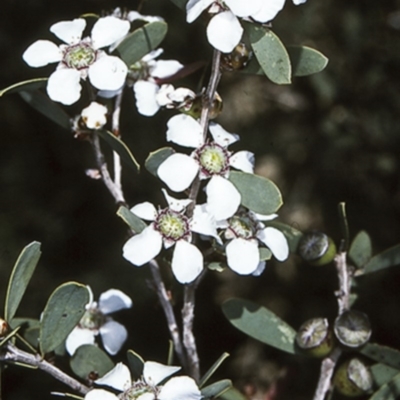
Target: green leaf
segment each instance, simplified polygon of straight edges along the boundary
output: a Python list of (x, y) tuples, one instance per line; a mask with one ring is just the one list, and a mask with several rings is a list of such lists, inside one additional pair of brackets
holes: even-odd
[(83, 379), (88, 379), (90, 372), (96, 372), (100, 378), (101, 377), (111, 370), (114, 366), (113, 362), (107, 354), (97, 346), (89, 344), (79, 346), (70, 360), (70, 366), (73, 372), (79, 377)]
[(224, 400), (247, 400), (247, 398), (240, 392), (235, 388), (233, 387), (229, 389), (229, 390), (222, 394), (221, 398)]
[(259, 247), (260, 262), (261, 261), (265, 261), (270, 260), (272, 256), (272, 252), (268, 249), (264, 247)]
[(229, 358), (229, 353), (224, 352), (210, 368), (199, 381), (199, 388), (201, 388), (209, 379), (219, 367), (228, 356)]
[(318, 51), (312, 48), (306, 46), (290, 45), (286, 47), (289, 55), (292, 68), (292, 76), (306, 76), (314, 74), (322, 71), (327, 66), (328, 62), (328, 58)]
[(362, 267), (371, 259), (372, 255), (372, 250), (371, 239), (366, 231), (360, 231), (356, 236), (352, 242), (348, 254), (351, 259), (358, 268)]
[(20, 329), (20, 327), (18, 327), (16, 328), (10, 332), (5, 336), (1, 338), (0, 343), (0, 348), (9, 340), (14, 336), (17, 334)]
[(201, 389), (201, 393), (204, 399), (213, 399), (218, 397), (228, 390), (232, 387), (232, 383), (229, 379), (225, 379), (220, 381), (219, 381)]
[(89, 303), (90, 299), (89, 291), (86, 286), (75, 282), (69, 282), (61, 285), (53, 292), (48, 301), (43, 312), (41, 320), (40, 341), (41, 352), (43, 355), (53, 350), (66, 339), (69, 334), (79, 322), (85, 311), (85, 306)]
[(400, 371), (399, 370), (380, 363), (371, 365), (370, 370), (373, 376), (376, 386), (381, 386), (393, 379), (396, 375), (400, 373)]
[(20, 91), (19, 93), (22, 98), (31, 106), (49, 119), (68, 131), (71, 129), (71, 125), (70, 118), (66, 112), (58, 105), (54, 102), (46, 95), (42, 92), (38, 90), (31, 91)]
[(130, 67), (144, 56), (157, 47), (162, 41), (167, 33), (168, 27), (165, 22), (156, 21), (147, 24), (137, 29), (127, 36), (116, 48), (120, 55), (122, 60)]
[(298, 245), (300, 240), (303, 236), (303, 232), (302, 232), (295, 228), (289, 225), (283, 223), (272, 221), (264, 221), (265, 226), (270, 226), (275, 228), (279, 230), (283, 233), (287, 240), (289, 245), (289, 249), (291, 253), (296, 253), (298, 248)]
[(145, 168), (152, 174), (157, 177), (157, 172), (158, 168), (162, 162), (166, 160), (169, 156), (175, 153), (174, 149), (170, 147), (164, 147), (150, 153), (145, 162)]
[(186, 4), (188, 0), (171, 0), (175, 5), (184, 10), (185, 10), (186, 6)]
[(134, 233), (138, 234), (142, 232), (147, 226), (143, 221), (134, 214), (127, 208), (125, 206), (121, 206), (117, 211), (117, 215), (122, 218), (127, 225), (131, 228)]
[(371, 343), (367, 343), (366, 345), (359, 350), (360, 353), (376, 361), (387, 365), (400, 370), (400, 351), (389, 347)]
[(4, 317), (6, 321), (12, 320), (33, 274), (39, 260), (41, 253), (40, 248), (41, 244), (35, 241), (25, 247), (20, 254), (12, 271), (8, 285), (5, 302), (5, 306)]
[(12, 85), (8, 87), (1, 90), (0, 91), (0, 97), (6, 94), (10, 94), (15, 93), (22, 91), (27, 91), (40, 89), (45, 87), (47, 82), (48, 78), (35, 78), (37, 79), (33, 79), (20, 82)]
[(171, 365), (173, 364), (174, 354), (174, 344), (172, 340), (169, 340), (168, 354), (167, 357), (167, 365)]
[(114, 151), (118, 153), (122, 160), (131, 168), (136, 172), (140, 171), (140, 166), (132, 154), (130, 150), (124, 142), (112, 133), (106, 130), (98, 130), (97, 132), (102, 139), (107, 142)]
[(277, 186), (273, 182), (266, 178), (248, 173), (236, 171), (231, 171), (229, 175), (229, 179), (241, 194), (241, 204), (251, 210), (262, 215), (267, 215), (275, 213), (280, 208), (283, 203), (281, 194)]
[(375, 272), (386, 268), (400, 264), (400, 244), (399, 244), (392, 247), (373, 257), (365, 264), (364, 269), (364, 274)]
[(143, 373), (144, 365), (145, 362), (141, 356), (136, 353), (132, 350), (128, 350), (127, 355), (127, 359), (128, 363), (132, 376), (133, 380), (137, 380), (140, 379)]
[(257, 60), (265, 74), (272, 82), (279, 84), (291, 84), (291, 65), (288, 52), (276, 34), (266, 27), (250, 23), (245, 23), (244, 26), (245, 30), (249, 37), (253, 51)]
[(296, 331), (286, 323), (269, 310), (264, 307), (243, 299), (234, 298), (226, 301), (222, 304), (222, 310), (227, 319), (238, 329), (250, 336), (264, 343), (286, 352), (295, 354), (295, 339)]
[(396, 400), (400, 394), (400, 374), (399, 372), (392, 380), (385, 384), (380, 387), (369, 399), (370, 400)]

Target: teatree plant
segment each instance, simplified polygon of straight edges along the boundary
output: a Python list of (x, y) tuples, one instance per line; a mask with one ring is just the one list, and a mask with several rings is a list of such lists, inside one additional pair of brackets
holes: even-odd
[[(322, 400), (335, 394), (334, 383), (340, 393), (367, 394), (373, 399), (395, 399), (400, 383), (400, 351), (369, 342), (372, 331), (367, 314), (353, 308), (357, 278), (400, 263), (400, 245), (373, 256), (370, 237), (364, 230), (351, 238), (344, 203), (339, 204), (339, 222), (342, 226), (342, 239), (336, 244), (325, 233), (300, 231), (280, 221), (278, 213), (283, 204), (281, 192), (274, 182), (254, 173), (254, 154), (238, 146), (239, 135), (227, 131), (217, 120), (223, 109), (223, 100), (218, 92), (221, 76), (228, 71), (235, 74), (258, 74), (278, 85), (291, 83), (296, 78), (320, 73), (329, 61), (320, 51), (300, 44), (285, 45), (274, 28), (274, 20), (285, 5), (282, 0), (171, 0), (188, 23), (200, 24), (213, 52), (209, 62), (186, 66), (180, 61), (165, 58), (160, 46), (168, 33), (168, 22), (161, 17), (118, 8), (56, 22), (49, 27), (54, 39), (36, 39), (21, 56), (30, 67), (40, 68), (53, 63), (54, 69), (50, 75), (17, 83), (0, 91), (1, 96), (18, 92), (34, 109), (91, 145), (97, 164), (85, 172), (90, 178), (102, 180), (117, 205), (116, 215), (126, 222), (128, 239), (121, 246), (121, 254), (132, 266), (132, 277), (136, 267), (150, 268), (153, 288), (165, 315), (171, 341), (168, 359), (143, 360), (138, 349), (128, 351), (123, 363), (114, 360), (130, 333), (109, 314), (132, 307), (131, 295), (114, 288), (100, 294), (93, 294), (89, 286), (78, 282), (66, 282), (54, 290), (41, 314), (35, 319), (18, 317), (18, 307), (40, 258), (41, 244), (35, 241), (24, 248), (13, 268), (5, 297), (5, 308), (0, 327), (0, 361), (40, 369), (62, 382), (74, 392), (52, 393), (66, 397), (102, 400), (120, 399), (161, 400), (222, 398), (244, 400), (246, 396), (234, 388), (228, 378), (210, 383), (215, 372), (229, 354), (223, 353), (208, 370), (201, 366), (194, 329), (196, 292), (205, 274), (218, 274), (229, 268), (241, 276), (260, 276), (272, 258), (281, 263), (298, 252), (314, 268), (336, 268), (338, 280), (337, 300), (338, 310), (335, 320), (302, 324), (299, 332), (268, 309), (244, 299), (233, 298), (222, 304), (222, 311), (231, 324), (251, 337), (296, 357), (304, 357), (311, 348), (311, 355), (322, 357), (320, 375), (313, 399)], [(171, 116), (165, 128), (165, 146), (150, 153), (143, 166), (159, 180), (153, 191), (162, 191), (164, 199), (159, 205), (147, 201), (128, 205), (122, 181), (123, 168), (128, 168), (139, 174), (141, 167), (135, 157), (135, 150), (125, 143), (126, 132), (121, 128), (120, 115), (126, 112), (134, 119), (141, 115), (150, 117), (165, 109)], [(182, 295), (183, 307), (178, 311), (165, 280), (165, 271), (171, 272)], [(196, 88), (180, 86), (180, 79), (203, 68), (202, 79)], [(65, 372), (52, 359), (53, 354), (68, 358), (73, 375)], [(126, 110), (130, 103), (122, 98), (128, 94), (135, 99), (137, 111)], [(348, 377), (340, 365), (362, 365)], [(363, 361), (348, 362), (353, 351)], [(335, 368), (342, 374), (333, 379)], [(71, 105), (80, 112), (71, 114)], [(295, 6), (307, 2), (296, 0)]]

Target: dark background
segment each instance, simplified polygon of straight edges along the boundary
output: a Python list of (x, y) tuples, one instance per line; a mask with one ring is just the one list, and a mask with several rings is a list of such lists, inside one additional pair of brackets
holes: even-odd
[[(219, 120), (227, 130), (241, 134), (241, 143), (234, 148), (252, 150), (256, 155), (257, 173), (275, 181), (281, 190), (285, 204), (280, 212), (280, 220), (301, 229), (322, 229), (338, 242), (341, 238), (336, 204), (345, 200), (352, 236), (364, 228), (371, 235), (375, 253), (398, 243), (400, 230), (400, 128), (398, 120), (400, 103), (400, 2), (392, 0), (350, 2), (346, 0), (311, 0), (296, 8), (290, 1), (274, 22), (274, 29), (285, 44), (304, 44), (319, 49), (331, 59), (325, 71), (312, 77), (295, 79), (292, 86), (275, 86), (264, 77), (229, 73), (224, 75), (219, 90), (224, 100), (224, 110)], [(150, 276), (147, 268), (135, 268), (121, 257), (121, 248), (127, 238), (124, 224), (115, 214), (117, 207), (101, 182), (86, 178), (84, 170), (96, 166), (89, 144), (78, 140), (30, 108), (16, 93), (0, 99), (1, 142), (0, 151), (0, 292), (4, 298), (9, 275), (20, 250), (33, 240), (42, 242), (43, 255), (17, 316), (38, 318), (51, 292), (61, 283), (72, 280), (91, 285), (96, 297), (111, 287), (119, 288), (131, 296), (135, 305), (132, 310), (121, 312), (116, 318), (127, 326), (130, 335), (124, 350), (131, 348), (147, 359), (163, 362), (167, 354), (168, 336), (162, 312), (152, 291), (144, 282)], [(289, 356), (247, 338), (226, 322), (219, 306), (224, 299), (233, 296), (243, 297), (267, 306), (296, 328), (307, 318), (323, 316), (333, 320), (337, 310), (333, 293), (337, 286), (334, 267), (312, 268), (293, 256), (283, 264), (271, 262), (261, 278), (239, 277), (229, 271), (208, 274), (198, 291), (195, 327), (203, 373), (225, 351), (232, 354), (217, 374), (219, 378), (231, 377), (239, 388), (258, 389), (257, 398), (272, 399), (270, 385), (277, 390), (276, 399), (308, 399), (312, 395), (318, 376), (319, 361)], [(47, 29), (55, 22), (74, 18), (85, 12), (98, 12), (120, 6), (137, 9), (138, 1), (103, 1), (3, 0), (0, 15), (0, 89), (22, 80), (49, 75), (54, 68), (30, 69), (21, 58), (23, 51), (38, 38), (54, 39)], [(373, 341), (400, 348), (399, 271), (393, 268), (359, 280), (356, 308), (369, 314), (373, 328)], [(202, 22), (186, 25), (184, 13), (167, 0), (146, 0), (142, 10), (144, 14), (159, 14), (169, 22), (169, 32), (163, 45), (165, 59), (178, 58), (183, 64), (210, 59), (211, 51), (206, 41)], [(165, 145), (165, 123), (172, 113), (164, 110), (152, 119), (137, 115), (131, 92), (124, 95), (123, 137), (142, 164), (149, 152)], [(50, 390), (68, 390), (43, 373), (10, 366), (2, 375), (3, 400), (51, 398)], [(159, 182), (143, 169), (139, 176), (125, 169), (123, 179), (129, 205), (146, 200), (160, 203)], [(178, 83), (197, 90), (201, 72)], [(173, 290), (177, 311), (181, 305), (181, 290), (171, 281), (168, 285)], [(122, 351), (116, 360), (125, 360)], [(78, 110), (70, 106), (71, 115)]]

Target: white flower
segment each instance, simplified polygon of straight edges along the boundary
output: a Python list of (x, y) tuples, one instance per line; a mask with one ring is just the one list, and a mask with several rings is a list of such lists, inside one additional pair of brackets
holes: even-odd
[[(285, 0), (189, 0), (186, 5), (187, 17), (187, 22), (191, 23), (205, 10), (209, 7), (209, 13), (214, 15), (209, 22), (207, 29), (207, 36), (210, 44), (222, 52), (227, 53), (231, 52), (240, 41), (243, 33), (243, 29), (239, 22), (238, 18), (252, 19), (263, 23), (271, 21), (284, 6)], [(298, 5), (306, 2), (306, 0), (293, 0), (294, 4)]]
[(67, 351), (70, 355), (74, 354), (77, 348), (85, 344), (94, 344), (96, 336), (100, 334), (104, 347), (109, 354), (114, 355), (120, 350), (127, 337), (127, 332), (125, 327), (112, 319), (109, 315), (114, 312), (132, 307), (132, 301), (128, 296), (119, 290), (115, 289), (111, 289), (101, 294), (98, 303), (93, 301), (93, 295), (89, 286), (88, 288), (91, 296), (91, 300), (86, 306), (86, 311), (78, 325), (73, 330), (66, 339), (66, 347)]
[(172, 190), (178, 192), (184, 191), (190, 186), (197, 175), (202, 179), (211, 179), (206, 188), (208, 211), (218, 220), (227, 219), (235, 213), (240, 205), (241, 197), (237, 189), (227, 178), (231, 167), (250, 173), (253, 173), (254, 161), (253, 153), (246, 151), (240, 151), (234, 154), (228, 151), (226, 147), (240, 139), (237, 135), (231, 134), (224, 130), (220, 125), (212, 123), (208, 126), (214, 141), (205, 143), (203, 136), (203, 131), (200, 123), (190, 116), (180, 114), (171, 118), (168, 123), (167, 140), (183, 146), (197, 149), (190, 156), (179, 153), (174, 153), (161, 163), (157, 171), (157, 175)]
[(161, 386), (160, 383), (173, 374), (181, 369), (180, 367), (170, 366), (166, 366), (156, 362), (148, 361), (144, 363), (143, 376), (140, 380), (132, 381), (129, 369), (124, 364), (119, 363), (103, 377), (94, 382), (99, 385), (105, 385), (123, 393), (118, 396), (103, 389), (94, 389), (88, 392), (85, 396), (84, 400), (115, 400), (124, 399), (147, 400), (200, 400), (202, 396), (200, 391), (197, 385), (193, 379), (187, 376), (173, 377)]
[(105, 106), (96, 102), (92, 102), (89, 106), (83, 109), (81, 113), (81, 117), (86, 126), (90, 129), (100, 129), (106, 124), (107, 120), (106, 116), (108, 111)]
[(163, 246), (168, 249), (175, 244), (172, 260), (172, 270), (177, 280), (182, 284), (189, 283), (195, 280), (203, 270), (203, 256), (197, 247), (190, 243), (193, 231), (203, 235), (215, 237), (219, 242), (220, 240), (216, 230), (216, 222), (209, 213), (205, 210), (204, 206), (196, 205), (191, 219), (184, 215), (185, 208), (191, 203), (191, 200), (178, 200), (171, 197), (163, 190), (164, 195), (169, 206), (168, 208), (157, 210), (154, 205), (148, 202), (141, 203), (133, 207), (130, 211), (140, 218), (153, 222), (140, 233), (134, 236), (127, 241), (123, 248), (123, 257), (136, 266), (141, 266), (148, 262), (159, 254)]
[(270, 250), (277, 260), (282, 261), (286, 260), (289, 254), (289, 249), (287, 241), (282, 232), (275, 228), (271, 227), (267, 227), (260, 221), (265, 221), (273, 219), (277, 216), (276, 214), (265, 216), (241, 209), (232, 217), (224, 221), (219, 221), (219, 227), (225, 229), (225, 238), (230, 240), (225, 249), (227, 258), (227, 263), (230, 268), (237, 273), (243, 275), (253, 274), (254, 275), (260, 275), (265, 267), (265, 262), (260, 260), (259, 247), (264, 245)]
[(30, 45), (23, 55), (25, 62), (32, 67), (40, 67), (55, 62), (59, 63), (55, 71), (50, 75), (47, 85), (47, 93), (51, 99), (69, 106), (79, 100), (81, 89), (80, 80), (88, 77), (92, 85), (99, 90), (118, 90), (124, 85), (127, 72), (127, 67), (121, 59), (115, 56), (110, 56), (100, 49), (110, 45), (126, 35), (130, 28), (130, 23), (111, 16), (100, 18), (94, 25), (90, 37), (81, 38), (87, 22), (81, 18), (70, 21), (61, 21), (51, 26), (50, 31), (66, 44), (57, 45), (47, 40), (39, 40)]
[(137, 74), (137, 81), (134, 83), (133, 88), (136, 99), (136, 103), (139, 113), (145, 116), (152, 116), (159, 110), (162, 105), (157, 100), (157, 94), (160, 88), (159, 84), (160, 80), (165, 79), (177, 73), (184, 66), (176, 60), (155, 60), (163, 51), (162, 49), (158, 49), (151, 52), (145, 56), (131, 68), (133, 72)]

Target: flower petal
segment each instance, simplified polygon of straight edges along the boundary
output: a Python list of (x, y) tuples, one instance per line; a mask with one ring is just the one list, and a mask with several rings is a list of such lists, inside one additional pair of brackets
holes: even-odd
[(259, 254), (258, 245), (256, 240), (246, 240), (242, 238), (237, 238), (230, 241), (226, 247), (227, 264), (230, 268), (237, 273), (242, 275), (246, 275), (254, 273), (257, 269), (260, 259)]
[(169, 206), (169, 208), (177, 212), (183, 211), (191, 202), (192, 204), (192, 200), (188, 199), (180, 199), (172, 198), (174, 197), (168, 195), (167, 191), (165, 189), (161, 189), (167, 202)]
[(106, 124), (107, 120), (106, 116), (108, 111), (105, 106), (96, 102), (92, 102), (89, 106), (83, 109), (81, 113), (81, 116), (84, 122), (89, 129), (100, 129)]
[(105, 16), (107, 17), (99, 18), (94, 25), (91, 34), (92, 42), (95, 49), (103, 48), (112, 44), (123, 37), (129, 32), (130, 26), (129, 21), (121, 19), (111, 16)]
[(167, 141), (171, 141), (179, 145), (186, 147), (197, 148), (204, 143), (203, 132), (201, 125), (193, 118), (190, 116), (182, 114), (174, 116), (170, 118), (167, 124), (168, 129), (167, 132)]
[(105, 349), (110, 355), (114, 355), (118, 353), (121, 348), (126, 340), (128, 335), (126, 328), (121, 324), (113, 320), (109, 320), (103, 325), (101, 327), (99, 331), (102, 339), (103, 345)]
[(143, 15), (136, 11), (129, 11), (127, 17), (130, 22), (132, 22), (136, 20), (142, 20), (148, 22), (155, 22), (159, 21), (161, 22), (165, 20), (162, 17), (158, 16), (153, 16)]
[(211, 122), (209, 126), (209, 129), (213, 138), (215, 142), (221, 146), (226, 147), (240, 140), (239, 135), (235, 134), (232, 134), (228, 132), (220, 125), (216, 123), (212, 122)]
[(123, 391), (130, 387), (132, 383), (130, 372), (127, 366), (120, 362), (115, 367), (102, 377), (96, 380), (95, 383), (101, 385), (105, 385), (113, 388), (120, 391)]
[(201, 393), (195, 381), (191, 378), (187, 376), (180, 376), (178, 377), (174, 377), (169, 380), (163, 386), (157, 398), (160, 400), (200, 400), (202, 397)]
[(274, 219), (278, 217), (278, 214), (274, 213), (275, 214), (264, 215), (252, 212), (251, 212), (255, 217), (257, 219), (260, 221), (269, 221)]
[(118, 400), (118, 397), (112, 393), (104, 390), (102, 389), (92, 389), (85, 395), (84, 399), (87, 400)]
[(90, 81), (94, 87), (100, 90), (111, 90), (111, 91), (120, 89), (124, 85), (127, 74), (127, 66), (120, 58), (113, 56), (104, 55), (104, 56), (95, 61), (88, 69), (88, 74)]
[(155, 386), (162, 382), (163, 380), (181, 369), (181, 367), (164, 365), (157, 362), (149, 361), (145, 361), (143, 371), (143, 376), (146, 383), (152, 386)]
[(60, 39), (66, 43), (71, 44), (77, 43), (81, 40), (82, 34), (86, 26), (86, 22), (84, 18), (80, 18), (70, 21), (61, 21), (55, 24), (50, 27), (50, 31)]
[(285, 2), (285, 0), (268, 0), (268, 2), (265, 2), (261, 9), (257, 12), (251, 15), (251, 17), (257, 21), (262, 22), (267, 22), (272, 20), (275, 18), (279, 11), (281, 11), (284, 6)]
[(156, 219), (157, 215), (157, 211), (155, 207), (152, 203), (148, 202), (144, 202), (136, 205), (129, 210), (140, 218), (146, 220), (153, 221)]
[(100, 310), (103, 314), (109, 314), (123, 309), (127, 309), (132, 307), (132, 302), (131, 298), (121, 291), (117, 289), (110, 289), (101, 294), (99, 299), (98, 306)]
[(166, 78), (171, 76), (175, 74), (181, 69), (184, 68), (182, 64), (175, 60), (158, 60), (160, 61), (156, 61), (155, 65), (151, 68), (150, 69), (150, 74), (152, 77), (159, 78)]
[(94, 344), (96, 335), (95, 331), (87, 329), (83, 329), (78, 327), (75, 327), (68, 336), (66, 340), (65, 345), (68, 354), (72, 356), (79, 347), (86, 344)]
[(200, 16), (200, 14), (214, 2), (214, 0), (189, 0), (186, 6), (187, 15), (187, 19), (186, 19), (188, 23), (191, 23)]
[(184, 240), (179, 240), (176, 244), (173, 254), (172, 261), (172, 270), (176, 278), (180, 283), (184, 284), (192, 282), (199, 276), (203, 269), (203, 256), (199, 249), (195, 246), (191, 244)]
[(47, 87), (47, 92), (50, 98), (54, 101), (60, 102), (65, 105), (70, 105), (74, 103), (79, 100), (82, 88), (80, 82), (81, 77), (79, 71), (72, 69), (58, 69), (51, 74), (48, 80)]
[(158, 94), (159, 87), (156, 83), (142, 80), (140, 80), (134, 83), (133, 88), (135, 95), (136, 101), (136, 105), (139, 113), (145, 116), (151, 116), (155, 115), (160, 108), (156, 95)]
[(225, 11), (214, 16), (209, 23), (207, 29), (207, 35), (209, 43), (218, 50), (224, 53), (231, 53), (233, 50), (240, 41), (243, 33), (243, 29), (240, 24), (236, 16), (230, 11)]
[(239, 0), (225, 0), (226, 4), (235, 15), (239, 17), (247, 17), (257, 12), (261, 9), (263, 3), (270, 1), (264, 0), (245, 0), (247, 1)]
[(263, 272), (265, 269), (266, 265), (266, 261), (260, 261), (258, 265), (256, 270), (251, 274), (254, 276), (260, 276)]
[(157, 172), (158, 177), (172, 190), (176, 192), (181, 192), (187, 189), (191, 184), (195, 178), (199, 170), (199, 167), (196, 161), (191, 157), (187, 155), (179, 153), (174, 153), (159, 165)]
[(296, 5), (304, 4), (307, 0), (293, 0), (293, 3)]
[(128, 240), (125, 244), (123, 248), (123, 257), (136, 266), (141, 266), (148, 262), (152, 259), (158, 255), (161, 250), (162, 246), (162, 237), (160, 233), (154, 229), (152, 225), (151, 225), (146, 228), (139, 234), (134, 236)]
[(22, 56), (23, 60), (31, 67), (41, 67), (52, 63), (61, 61), (62, 57), (62, 53), (58, 46), (52, 42), (45, 40), (38, 40), (30, 45), (25, 51)]
[(222, 244), (221, 239), (217, 232), (217, 225), (215, 219), (207, 210), (207, 204), (201, 205), (196, 205), (194, 209), (192, 220), (190, 226), (192, 231), (203, 235), (210, 236), (214, 237), (218, 242)]
[(236, 212), (239, 207), (241, 200), (240, 194), (236, 188), (231, 182), (224, 178), (219, 176), (213, 176), (206, 187), (208, 210), (215, 218), (217, 221), (229, 218)]
[(258, 232), (257, 237), (260, 241), (264, 243), (271, 251), (277, 260), (282, 261), (286, 260), (289, 254), (289, 249), (287, 240), (283, 233), (277, 229), (272, 227), (268, 227)]
[(239, 170), (249, 173), (253, 173), (254, 171), (254, 155), (252, 152), (246, 151), (240, 151), (231, 156), (229, 162), (231, 166)]

